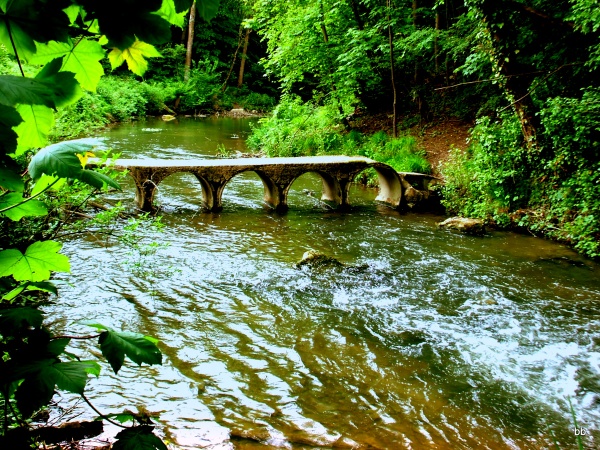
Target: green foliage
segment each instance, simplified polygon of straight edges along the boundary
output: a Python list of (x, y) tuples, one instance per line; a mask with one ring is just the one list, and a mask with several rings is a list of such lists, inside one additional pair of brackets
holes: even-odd
[[(122, 90), (117, 93), (100, 89), (98, 95), (94, 94), (103, 72), (100, 61), (106, 55), (102, 42), (111, 48), (111, 61), (115, 66), (124, 61), (140, 76), (147, 65), (146, 57), (158, 55), (153, 45), (163, 43), (171, 37), (171, 22), (180, 24), (187, 0), (145, 1), (141, 0), (92, 2), (81, 0), (50, 2), (43, 0), (0, 1), (0, 41), (16, 61), (14, 65), (2, 50), (0, 84), (0, 220), (4, 237), (0, 254), (0, 350), (0, 396), (3, 409), (1, 434), (18, 422), (23, 424), (37, 410), (48, 405), (57, 388), (83, 396), (89, 375), (98, 376), (100, 368), (95, 361), (82, 361), (66, 350), (71, 338), (56, 335), (44, 326), (41, 313), (36, 309), (40, 299), (31, 295), (32, 291), (57, 292), (49, 279), (53, 272), (70, 270), (69, 258), (59, 253), (61, 243), (38, 238), (50, 228), (51, 220), (32, 226), (22, 219), (41, 216), (48, 220), (55, 215), (40, 199), (50, 199), (69, 178), (71, 191), (85, 185), (98, 189), (108, 186), (119, 189), (119, 185), (108, 174), (84, 167), (93, 145), (82, 141), (63, 142), (47, 146), (48, 135), (54, 123), (54, 113), (58, 108), (63, 130), (73, 119), (69, 112), (82, 112), (82, 105), (99, 104), (99, 113), (83, 115), (87, 122), (103, 122), (108, 108), (114, 107), (124, 119), (145, 112), (148, 103), (163, 105), (164, 98), (157, 95), (157, 89), (144, 87), (148, 101), (144, 102)], [(104, 326), (99, 345), (116, 372), (120, 368), (126, 355), (138, 363), (160, 364), (161, 356), (154, 340), (134, 333), (116, 332)], [(120, 448), (165, 449), (164, 444), (148, 428), (120, 434)], [(26, 179), (19, 176), (24, 170), (10, 158), (23, 160), (28, 153), (41, 147), (45, 147), (31, 158)], [(200, 16), (209, 17), (218, 4), (218, 0), (204, 0)], [(83, 94), (83, 89), (89, 92), (77, 107), (73, 105)], [(134, 442), (127, 438), (135, 434), (141, 436)], [(77, 134), (79, 130), (54, 134)], [(30, 234), (25, 240), (20, 234)], [(9, 248), (17, 243), (20, 248)]]
[(332, 105), (317, 106), (312, 104), (302, 102), (297, 96), (285, 96), (276, 108), (271, 116), (260, 120), (259, 126), (254, 128), (247, 142), (249, 148), (256, 152), (264, 152), (269, 156), (300, 156), (324, 154), (334, 154), (342, 147), (343, 139), (342, 135), (343, 127), (337, 109)]
[(338, 109), (333, 105), (316, 106), (309, 103), (303, 103), (298, 97), (286, 96), (276, 108), (272, 116), (260, 120), (258, 126), (253, 128), (252, 133), (247, 141), (249, 148), (256, 152), (264, 152), (269, 156), (305, 156), (331, 154), (340, 154), (365, 156), (390, 165), (398, 171), (429, 173), (431, 169), (425, 157), (424, 152), (418, 149), (414, 138), (406, 136), (395, 139), (390, 138), (384, 131), (367, 137), (356, 131), (346, 133)]
[(220, 75), (217, 71), (217, 61), (210, 61), (206, 60), (199, 63), (190, 70), (189, 78), (187, 82), (181, 82), (179, 86), (179, 93), (181, 96), (180, 110), (184, 111), (205, 110), (211, 108), (215, 102), (215, 98), (220, 89)]
[(466, 152), (455, 150), (442, 172), (446, 182), (442, 190), (444, 197), (444, 204), (450, 212), (459, 213), (466, 216), (492, 220), (501, 225), (509, 225), (509, 212), (527, 205), (531, 190), (530, 175), (527, 162), (528, 156), (523, 144), (523, 140), (519, 123), (515, 115), (507, 114), (500, 120), (492, 122), (488, 116), (480, 119), (472, 132), (472, 144)]
[(359, 154), (392, 166), (396, 171), (407, 172), (430, 173), (431, 169), (430, 165), (425, 157), (425, 152), (418, 149), (416, 139), (411, 136), (402, 136), (396, 139), (389, 137), (385, 132), (379, 132), (366, 139), (360, 147)]
[(157, 340), (153, 338), (136, 333), (126, 332), (118, 332), (101, 324), (90, 322), (86, 322), (86, 324), (102, 331), (99, 337), (100, 348), (104, 357), (106, 358), (116, 374), (122, 366), (126, 355), (139, 366), (143, 363), (154, 364), (162, 364), (162, 354), (156, 346)]
[(573, 244), (575, 248), (590, 257), (600, 258), (600, 134), (600, 90), (596, 88), (584, 89), (582, 98), (566, 98), (558, 97), (549, 99), (541, 112), (542, 123), (545, 129), (545, 150), (539, 174), (545, 178), (539, 196), (533, 200), (544, 209), (544, 222), (531, 225), (533, 229), (543, 231), (549, 235)]
[(166, 445), (158, 438), (153, 433), (153, 427), (145, 425), (126, 429), (120, 432), (116, 435), (117, 441), (112, 445), (113, 450), (167, 450)]

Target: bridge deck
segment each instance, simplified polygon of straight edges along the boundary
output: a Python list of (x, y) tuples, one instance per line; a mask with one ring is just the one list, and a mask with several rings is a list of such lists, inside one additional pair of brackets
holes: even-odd
[(178, 160), (166, 159), (117, 159), (114, 165), (124, 167), (157, 168), (155, 167), (182, 168), (209, 167), (229, 167), (252, 166), (258, 167), (276, 165), (287, 165), (296, 166), (300, 165), (352, 163), (361, 162), (368, 164), (375, 163), (375, 161), (365, 157), (333, 156), (310, 156), (306, 157), (243, 158), (236, 158), (226, 159), (222, 158), (206, 159), (182, 159)]

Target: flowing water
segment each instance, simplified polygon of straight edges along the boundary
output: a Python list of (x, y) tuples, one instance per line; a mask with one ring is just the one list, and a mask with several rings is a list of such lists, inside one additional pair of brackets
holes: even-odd
[[(217, 214), (200, 212), (200, 185), (191, 175), (172, 176), (159, 186), (163, 232), (143, 228), (134, 233), (141, 245), (126, 245), (97, 234), (64, 243), (73, 267), (58, 304), (49, 309), (67, 329), (88, 332), (74, 322), (92, 318), (118, 330), (139, 331), (159, 338), (164, 356), (163, 366), (139, 367), (130, 362), (115, 378), (106, 365), (100, 378), (89, 381), (90, 395), (97, 407), (109, 413), (139, 406), (160, 414), (158, 430), (175, 448), (254, 449), (292, 448), (452, 449), (573, 448), (577, 447), (569, 399), (588, 448), (600, 445), (600, 267), (560, 245), (526, 235), (493, 232), (485, 237), (470, 237), (439, 230), (436, 216), (399, 213), (374, 203), (375, 191), (356, 187), (351, 190), (352, 211), (340, 213), (328, 210), (319, 201), (320, 182), (316, 176), (304, 175), (292, 187), (287, 214), (276, 214), (263, 208), (261, 180), (251, 172), (234, 178), (225, 188), (223, 212)], [(104, 133), (106, 144), (130, 158), (214, 156), (219, 142), (229, 149), (243, 151), (249, 120), (204, 118), (170, 122), (152, 121), (123, 125)], [(305, 251), (313, 249), (337, 259), (347, 267), (295, 267)], [(134, 193), (131, 183), (119, 197), (132, 210)]]

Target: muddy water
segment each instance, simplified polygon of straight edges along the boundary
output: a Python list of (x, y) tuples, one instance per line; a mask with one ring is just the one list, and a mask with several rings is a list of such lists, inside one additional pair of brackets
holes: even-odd
[[(319, 179), (306, 174), (293, 185), (287, 215), (274, 214), (262, 206), (262, 182), (253, 174), (242, 174), (225, 187), (223, 213), (201, 213), (199, 184), (190, 176), (173, 176), (160, 185), (163, 231), (137, 230), (138, 247), (96, 234), (65, 242), (74, 267), (54, 312), (62, 318), (59, 325), (88, 332), (73, 322), (93, 318), (115, 329), (144, 332), (160, 339), (164, 358), (163, 366), (126, 367), (114, 378), (106, 364), (101, 378), (90, 381), (90, 395), (100, 409), (113, 412), (138, 406), (160, 414), (159, 432), (176, 448), (247, 449), (291, 448), (448, 449), (556, 448), (577, 447), (568, 399), (572, 402), (578, 425), (587, 431), (583, 443), (591, 448), (600, 445), (600, 409), (598, 402), (600, 367), (600, 267), (559, 245), (529, 236), (496, 232), (479, 239), (437, 230), (437, 216), (402, 214), (374, 204), (375, 191), (353, 188), (350, 197), (355, 207), (345, 214), (327, 210), (319, 201)], [(127, 157), (214, 157), (219, 142), (229, 149), (243, 151), (249, 121), (209, 118), (165, 123), (156, 121), (125, 125), (105, 133), (105, 142)], [(348, 267), (295, 268), (295, 264), (310, 248), (336, 258)], [(133, 209), (133, 190), (130, 184), (120, 198)]]

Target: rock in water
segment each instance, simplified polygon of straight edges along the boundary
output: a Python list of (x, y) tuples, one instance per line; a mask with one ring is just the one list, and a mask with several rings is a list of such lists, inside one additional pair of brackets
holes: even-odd
[(360, 273), (365, 271), (369, 268), (367, 264), (357, 265), (359, 266), (345, 264), (332, 257), (330, 257), (324, 254), (314, 250), (309, 250), (303, 254), (302, 259), (294, 266), (299, 269), (305, 266), (314, 269), (340, 269), (352, 273)]
[(485, 233), (485, 225), (483, 221), (479, 219), (457, 217), (453, 217), (445, 220), (445, 221), (438, 223), (438, 226), (443, 228), (455, 230), (459, 231), (466, 234), (481, 235)]
[(296, 264), (296, 268), (300, 268), (304, 266), (308, 266), (314, 268), (326, 266), (335, 267), (343, 267), (344, 265), (336, 259), (321, 253), (314, 250), (309, 250), (303, 254), (302, 259)]

